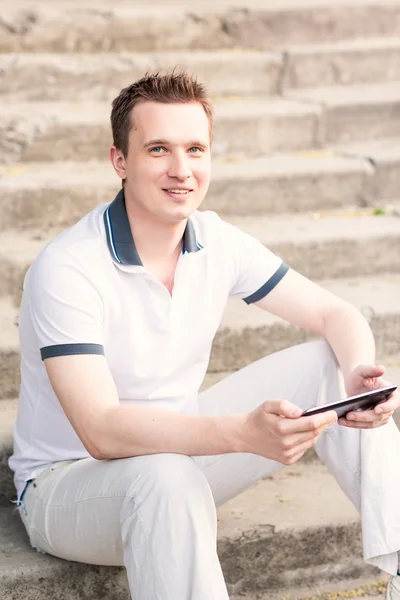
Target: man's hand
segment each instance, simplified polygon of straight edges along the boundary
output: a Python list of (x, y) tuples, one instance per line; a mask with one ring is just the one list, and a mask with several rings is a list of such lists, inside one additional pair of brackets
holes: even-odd
[[(395, 411), (400, 405), (400, 396), (396, 390), (384, 403), (377, 405), (374, 409), (370, 409), (365, 411), (354, 411), (347, 413), (346, 417), (338, 420), (339, 424), (345, 426), (355, 428), (362, 428), (366, 429), (379, 427), (386, 424)], [(369, 391), (386, 387), (392, 384), (382, 378), (385, 370), (382, 365), (359, 365), (347, 377), (345, 383), (346, 391), (349, 396), (360, 394)]]
[(337, 414), (333, 411), (301, 418), (302, 410), (286, 400), (280, 401), (267, 401), (247, 415), (244, 434), (244, 452), (253, 453), (286, 465), (292, 465), (302, 457), (306, 450), (314, 446), (322, 432), (328, 427), (337, 421)]

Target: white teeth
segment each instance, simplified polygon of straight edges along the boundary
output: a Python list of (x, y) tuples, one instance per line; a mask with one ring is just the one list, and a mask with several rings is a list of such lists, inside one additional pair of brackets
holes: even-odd
[(186, 194), (190, 191), (188, 190), (182, 190), (179, 189), (175, 190), (167, 190), (172, 193), (182, 194)]

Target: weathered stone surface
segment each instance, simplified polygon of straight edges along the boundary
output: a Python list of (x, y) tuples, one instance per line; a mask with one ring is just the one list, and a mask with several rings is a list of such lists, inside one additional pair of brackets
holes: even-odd
[[(233, 160), (264, 156), (274, 153), (287, 152), (365, 141), (370, 142), (377, 139), (400, 136), (400, 83), (395, 83), (296, 90), (286, 91), (286, 98), (270, 98), (265, 100), (234, 98), (216, 100), (216, 123), (213, 150), (214, 156)], [(110, 109), (106, 103), (65, 103), (14, 103), (5, 109), (0, 147), (0, 162), (11, 163), (20, 159), (31, 162), (106, 160), (112, 142), (111, 129), (109, 121)]]
[(255, 218), (251, 217), (231, 218), (231, 222), (262, 241), (292, 267), (313, 280), (352, 277), (367, 275), (399, 272), (400, 260), (400, 220), (398, 216), (381, 215), (377, 216), (371, 211), (346, 210), (332, 213), (322, 211), (307, 215), (280, 215)]
[(318, 104), (324, 106), (320, 123), (319, 141), (322, 146), (328, 146), (334, 144), (347, 144), (357, 142), (371, 142), (381, 138), (400, 137), (400, 83), (393, 83), (338, 87), (320, 88), (313, 90), (298, 90), (286, 92), (288, 97)]
[[(309, 465), (298, 464), (257, 483), (218, 509), (218, 552), (230, 594), (246, 594), (258, 591), (275, 591), (292, 587), (363, 576), (377, 576), (377, 570), (364, 564), (361, 557), (361, 541), (358, 517), (352, 505), (322, 465), (314, 463)], [(59, 600), (107, 600), (111, 598), (118, 600), (128, 600), (125, 570), (115, 567), (96, 567), (57, 559), (48, 555), (39, 554), (29, 547), (26, 533), (16, 511), (4, 503), (0, 507), (0, 528), (2, 544), (0, 550), (0, 592), (2, 600), (19, 600), (22, 596), (34, 600), (46, 600), (56, 592)]]
[[(242, 301), (232, 300), (228, 305), (220, 328), (214, 341), (209, 367), (210, 371), (234, 371), (264, 356), (291, 346), (315, 339), (315, 335), (306, 330), (292, 326), (268, 313), (261, 311), (256, 306), (248, 306)], [(322, 281), (321, 285), (356, 306), (368, 320), (375, 337), (378, 356), (387, 356), (398, 354), (400, 350), (400, 317), (399, 313), (400, 275), (388, 275), (385, 279), (378, 277)]]
[(38, 553), (30, 548), (27, 535), (16, 509), (3, 504), (0, 508), (0, 597), (4, 600), (18, 600), (25, 598), (31, 600), (46, 600), (56, 597), (60, 600), (80, 600), (84, 598), (96, 600), (130, 600), (125, 569), (118, 567), (101, 567), (66, 561)]
[[(276, 215), (256, 217), (230, 217), (230, 222), (260, 240), (293, 268), (313, 280), (330, 278), (357, 277), (361, 272), (364, 276), (376, 274), (395, 273), (400, 271), (400, 220), (398, 216), (376, 215), (369, 209), (354, 211), (346, 210), (339, 213), (315, 213), (307, 215)], [(15, 229), (1, 233), (2, 244), (0, 248), (0, 297), (10, 296), (17, 306), (19, 304), (23, 280), (26, 271), (44, 245), (56, 236), (59, 230), (55, 229), (47, 232), (32, 229), (22, 233)]]
[[(0, 228), (6, 229), (11, 227), (24, 228), (34, 227), (46, 229), (50, 227), (66, 226), (75, 222), (96, 205), (112, 200), (120, 187), (116, 176), (113, 172), (110, 164), (104, 163), (89, 163), (85, 164), (64, 162), (63, 164), (54, 163), (49, 170), (45, 165), (35, 164), (16, 165), (0, 170), (0, 187), (2, 194), (0, 201), (3, 211)], [(92, 186), (91, 182), (95, 181), (96, 185)]]
[(293, 88), (305, 88), (335, 86), (354, 85), (370, 83), (396, 81), (400, 80), (400, 38), (380, 38), (367, 40), (369, 39), (354, 39), (339, 43), (291, 47), (287, 48), (287, 56), (285, 72), (282, 86), (284, 91)]
[[(234, 371), (264, 356), (288, 347), (314, 339), (316, 336), (305, 330), (293, 326), (253, 306), (249, 306), (238, 300), (231, 300), (228, 304), (223, 320), (214, 340), (209, 367), (209, 371)], [(399, 313), (400, 285), (400, 275), (393, 275), (337, 280), (329, 280), (320, 282), (324, 287), (355, 305), (362, 312), (369, 322), (375, 337), (378, 355), (386, 357), (400, 353), (400, 317)], [(17, 330), (15, 324), (17, 310), (10, 301), (2, 299), (0, 305), (4, 316), (2, 323), (4, 333), (0, 348), (0, 397), (14, 397), (18, 395), (19, 381), (19, 355), (17, 337)]]
[(305, 152), (292, 156), (274, 156), (270, 158), (261, 158), (243, 162), (215, 162), (214, 177), (203, 205), (204, 209), (211, 209), (229, 216), (238, 216), (272, 214), (291, 212), (297, 213), (322, 209), (331, 209), (351, 205), (362, 205), (365, 188), (372, 170), (369, 164), (363, 161), (348, 162), (340, 157), (322, 153), (309, 153)]
[[(214, 162), (212, 182), (202, 208), (215, 210), (223, 215), (259, 215), (270, 213), (295, 212), (328, 209), (364, 204), (364, 194), (373, 170), (368, 161), (325, 154), (300, 153), (295, 156), (275, 156), (243, 161), (234, 159), (228, 162), (221, 159)], [(0, 229), (20, 227), (58, 227), (72, 224), (96, 205), (112, 200), (119, 187), (118, 180), (110, 165), (93, 161), (88, 163), (77, 163), (69, 162), (46, 164), (27, 163), (0, 168), (0, 205), (2, 216)]]
[(23, 113), (8, 113), (3, 108), (2, 113), (2, 118), (0, 124), (0, 164), (6, 164), (16, 162), (20, 160), (25, 152), (49, 127), (49, 118), (46, 114), (32, 116), (31, 112), (28, 106)]
[(18, 346), (18, 330), (17, 326), (18, 320), (18, 311), (11, 301), (11, 298), (0, 299), (0, 329), (1, 333), (0, 342), (1, 349), (0, 368), (0, 398), (4, 398), (8, 399), (18, 396), (20, 379), (19, 366), (20, 360)]
[[(107, 160), (109, 148), (112, 143), (110, 119), (110, 107), (106, 104), (99, 104), (87, 103), (13, 103), (11, 107), (6, 107), (2, 139), (0, 143), (0, 162), (11, 164), (19, 160), (34, 162)], [(226, 100), (219, 100), (215, 103), (216, 115), (213, 148), (213, 156), (230, 155), (246, 158), (282, 151), (294, 151), (313, 147), (316, 142), (318, 120), (321, 112), (319, 108), (296, 101), (274, 98), (264, 100), (232, 98)]]
[(170, 52), (139, 54), (120, 53), (92, 54), (8, 54), (0, 55), (0, 94), (6, 94), (19, 101), (39, 101), (88, 102), (88, 100), (110, 102), (122, 89), (149, 72), (177, 67), (186, 69), (197, 76), (200, 81), (206, 84), (210, 94), (214, 97), (225, 96), (241, 96), (274, 95), (279, 91), (283, 65), (283, 53), (277, 53), (231, 50), (229, 51), (179, 53)]
[(264, 49), (287, 44), (321, 43), (359, 37), (396, 36), (400, 30), (399, 3), (395, 0), (363, 4), (351, 1), (343, 2), (338, 6), (322, 1), (303, 4), (285, 2), (278, 7), (266, 6), (257, 2), (243, 8), (228, 3), (208, 4), (190, 9), (172, 4), (160, 6), (132, 8), (128, 5), (116, 7), (110, 3), (98, 5), (62, 6), (63, 11), (46, 2), (33, 7), (23, 3), (4, 8), (0, 26), (0, 51), (71, 52), (105, 52), (189, 49), (207, 49), (241, 47)]
[[(17, 400), (13, 399), (4, 399), (3, 397), (0, 401), (0, 512), (1, 510), (1, 503), (5, 499), (13, 499), (15, 496), (15, 490), (12, 478), (13, 474), (8, 466), (8, 459), (12, 451), (12, 438), (13, 428), (17, 412)], [(1, 549), (0, 554), (1, 557)]]
[[(350, 156), (369, 160), (374, 167), (374, 175), (370, 182), (369, 188), (365, 198), (367, 204), (371, 205), (376, 204), (377, 200), (385, 201), (396, 200), (398, 197), (398, 191), (400, 188), (400, 171), (399, 167), (400, 155), (400, 149), (399, 138), (394, 138), (372, 142), (368, 142), (340, 147), (339, 145), (338, 151)], [(395, 214), (400, 214), (400, 212), (395, 211)]]

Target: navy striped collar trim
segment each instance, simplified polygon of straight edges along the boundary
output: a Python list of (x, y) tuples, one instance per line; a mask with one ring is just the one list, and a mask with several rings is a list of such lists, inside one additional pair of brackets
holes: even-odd
[[(124, 189), (121, 189), (113, 201), (107, 208), (104, 213), (104, 220), (108, 246), (111, 255), (114, 261), (120, 264), (127, 265), (143, 266), (142, 262), (136, 248), (129, 223), (125, 204)], [(195, 229), (192, 221), (189, 217), (185, 230), (183, 238), (183, 253), (197, 252), (204, 247), (197, 240)]]

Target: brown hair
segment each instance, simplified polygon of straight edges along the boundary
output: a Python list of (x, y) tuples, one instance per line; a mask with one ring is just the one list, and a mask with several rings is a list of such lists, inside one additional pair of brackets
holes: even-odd
[(174, 70), (163, 74), (159, 72), (152, 74), (147, 73), (144, 77), (122, 90), (112, 103), (111, 123), (113, 138), (113, 144), (127, 157), (129, 149), (129, 134), (132, 127), (132, 108), (140, 101), (153, 101), (163, 103), (201, 103), (209, 121), (211, 139), (213, 128), (213, 107), (204, 85), (198, 82), (196, 78), (183, 71), (178, 73)]

